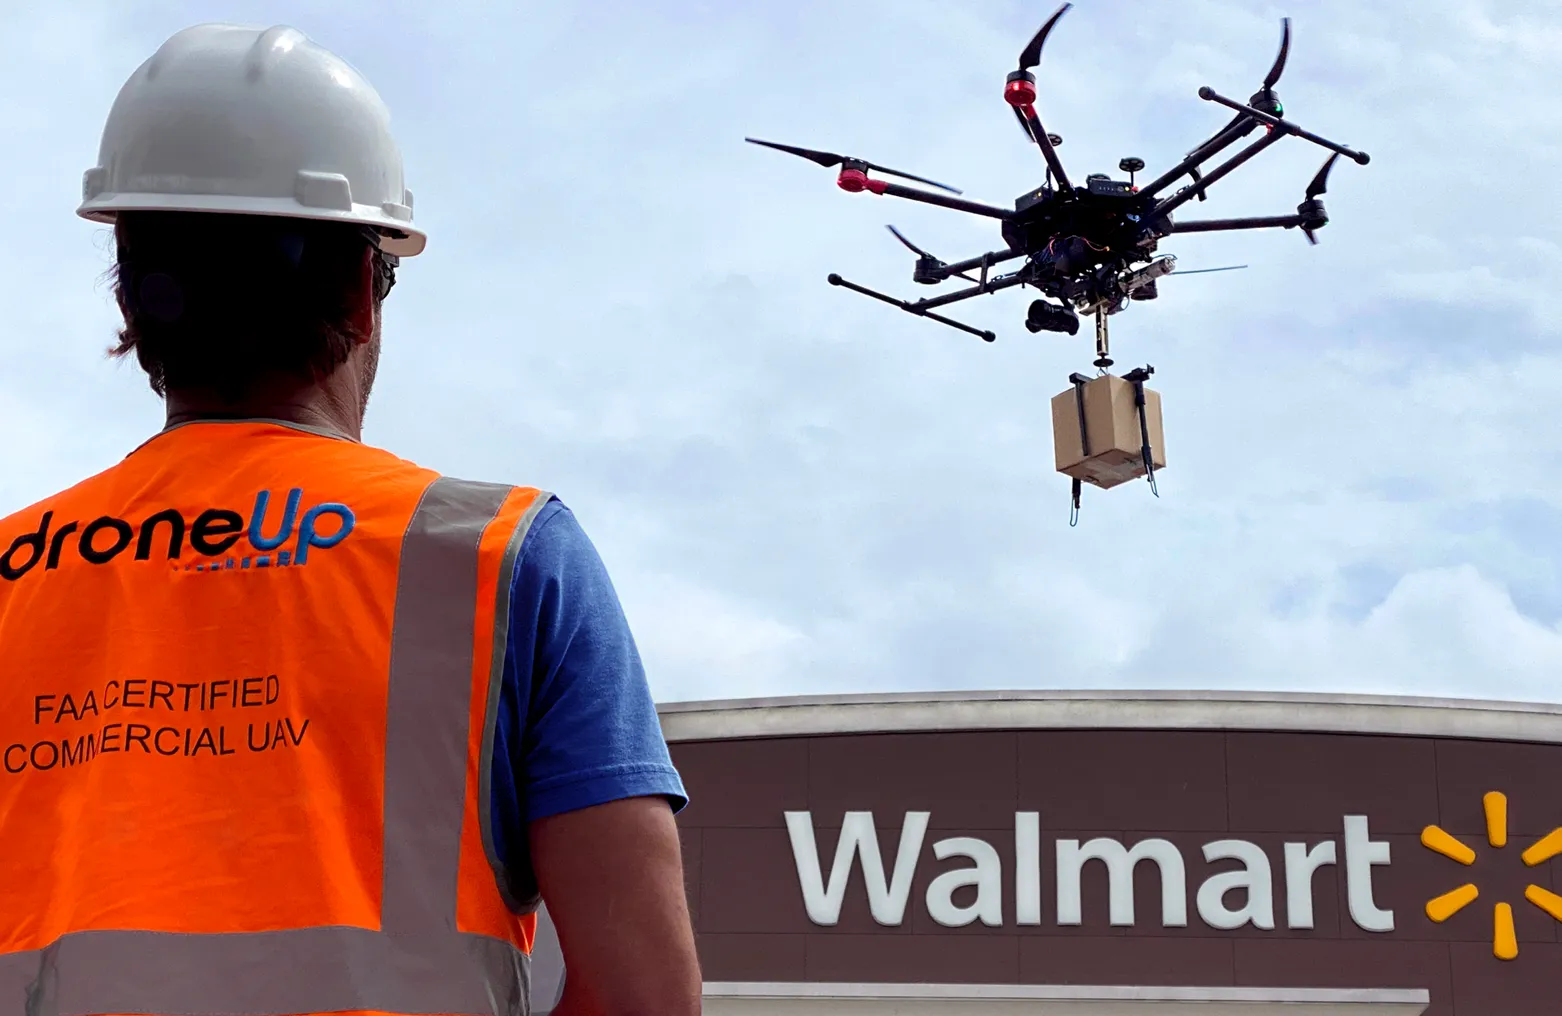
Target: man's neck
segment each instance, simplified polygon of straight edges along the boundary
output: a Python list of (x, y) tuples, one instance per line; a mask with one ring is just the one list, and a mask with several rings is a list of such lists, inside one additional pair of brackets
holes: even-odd
[(166, 428), (204, 420), (264, 419), (290, 423), (316, 430), (323, 430), (357, 441), (361, 440), (361, 413), (318, 385), (289, 391), (261, 393), (235, 401), (224, 400), (213, 393), (169, 390), (166, 397)]

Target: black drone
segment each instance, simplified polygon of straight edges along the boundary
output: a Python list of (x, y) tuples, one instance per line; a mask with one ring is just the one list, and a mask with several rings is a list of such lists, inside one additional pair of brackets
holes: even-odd
[[(1128, 181), (1091, 173), (1081, 187), (1072, 184), (1057, 154), (1062, 138), (1045, 130), (1034, 107), (1037, 95), (1035, 69), (1048, 34), (1073, 4), (1065, 3), (1048, 19), (1020, 54), (1018, 69), (1008, 73), (1004, 96), (1028, 137), (1038, 146), (1047, 166), (1046, 183), (1016, 199), (1013, 210), (960, 198), (955, 188), (860, 159), (748, 138), (749, 142), (789, 152), (828, 167), (840, 166), (837, 184), (842, 190), (896, 196), (999, 219), (1006, 249), (950, 264), (914, 245), (892, 226), (888, 229), (917, 256), (912, 278), (917, 284), (936, 285), (955, 276), (975, 285), (937, 297), (905, 302), (830, 274), (828, 282), (992, 341), (995, 335), (933, 312), (937, 309), (968, 298), (1018, 286), (1031, 285), (1047, 296), (1030, 304), (1026, 325), (1029, 331), (1079, 332), (1078, 310), (1096, 315), (1097, 367), (1108, 368), (1107, 317), (1126, 309), (1128, 302), (1155, 299), (1157, 279), (1175, 270), (1174, 256), (1155, 256), (1159, 240), (1171, 234), (1274, 227), (1300, 228), (1311, 244), (1328, 219), (1321, 199), (1330, 171), (1341, 154), (1364, 166), (1370, 157), (1320, 137), (1287, 120), (1274, 87), (1285, 66), (1290, 45), (1290, 20), (1283, 18), (1280, 51), (1259, 89), (1245, 105), (1202, 86), (1199, 97), (1236, 110), (1233, 119), (1176, 165), (1142, 187), (1135, 185), (1136, 174), (1146, 166), (1142, 159), (1130, 157), (1118, 162)], [(1174, 221), (1172, 213), (1193, 199), (1203, 201), (1212, 185), (1288, 134), (1301, 137), (1333, 152), (1313, 178), (1295, 215)], [(1200, 166), (1262, 126), (1265, 134), (1205, 173)], [(869, 177), (870, 171), (915, 181), (948, 193), (929, 191)], [(1027, 259), (1023, 267), (1007, 274), (991, 274), (994, 265), (1020, 258)], [(1192, 181), (1168, 196), (1161, 196), (1184, 175)]]

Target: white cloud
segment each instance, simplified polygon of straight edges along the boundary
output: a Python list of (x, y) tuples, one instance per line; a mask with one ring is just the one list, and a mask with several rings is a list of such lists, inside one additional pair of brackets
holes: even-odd
[[(721, 698), (784, 693), (806, 661), (807, 636), (779, 620), (754, 611), (720, 593), (696, 586), (680, 575), (633, 574), (633, 585), (619, 589), (627, 610), (633, 614), (641, 634), (639, 640), (643, 656), (657, 664), (650, 674), (653, 690), (661, 698), (672, 692), (682, 697)], [(686, 674), (683, 681), (669, 687), (667, 674)]]
[(1303, 687), (1347, 691), (1374, 691), (1440, 695), (1480, 695), (1486, 687), (1502, 688), (1525, 698), (1554, 699), (1555, 674), (1562, 663), (1562, 631), (1522, 615), (1502, 585), (1482, 575), (1474, 565), (1465, 565), (1408, 572), (1398, 581), (1386, 598), (1358, 623), (1314, 616), (1304, 626), (1266, 624), (1263, 634), (1268, 652), (1254, 656), (1282, 664), (1270, 667), (1273, 677)]

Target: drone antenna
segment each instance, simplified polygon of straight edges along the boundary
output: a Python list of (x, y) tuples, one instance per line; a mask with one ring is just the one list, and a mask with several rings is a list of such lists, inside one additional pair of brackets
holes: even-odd
[(1244, 269), (1250, 266), (1246, 265), (1234, 265), (1211, 268), (1187, 270), (1175, 270), (1175, 274), (1180, 275), (1186, 275)]

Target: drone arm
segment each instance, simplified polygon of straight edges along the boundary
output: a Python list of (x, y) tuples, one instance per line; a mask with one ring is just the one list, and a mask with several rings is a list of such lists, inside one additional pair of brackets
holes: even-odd
[(1212, 138), (1192, 151), (1187, 157), (1163, 175), (1141, 189), (1141, 193), (1152, 196), (1195, 167), (1250, 133), (1253, 126), (1263, 123), (1275, 132), (1295, 135), (1352, 159), (1360, 164), (1367, 164), (1370, 157), (1365, 153), (1355, 151), (1325, 139), (1288, 121), (1235, 101), (1204, 87), (1199, 90), (1200, 97), (1226, 106), (1238, 112), (1236, 118)]
[(1187, 233), (1266, 228), (1294, 228), (1300, 226), (1306, 221), (1303, 216), (1296, 214), (1292, 215), (1198, 220), (1172, 223), (1170, 232), (1175, 233)]
[(1069, 192), (1072, 188), (1056, 150), (1033, 105), (1027, 104), (1020, 107), (1016, 107), (1028, 132), (1039, 148), (1061, 192)]
[(915, 315), (928, 318), (977, 336), (989, 342), (995, 341), (994, 332), (981, 330), (933, 312), (937, 308), (976, 296), (1001, 290), (1024, 284), (1028, 274), (1021, 271), (932, 299), (921, 299), (914, 302), (901, 300), (848, 281), (837, 274), (830, 274), (827, 280), (831, 285), (839, 286), (891, 305)]
[(1269, 126), (1277, 133), (1292, 134), (1349, 158), (1361, 165), (1367, 164), (1371, 160), (1367, 153), (1354, 151), (1301, 128), (1290, 121), (1269, 114), (1221, 95), (1205, 85), (1198, 90), (1200, 98), (1224, 105)]
[(946, 278), (956, 276), (969, 271), (981, 269), (1023, 256), (1025, 251), (1010, 248), (1002, 251), (990, 253), (974, 258), (944, 266), (936, 270), (936, 274)]
[(1183, 188), (1171, 197), (1164, 199), (1155, 206), (1152, 214), (1157, 217), (1167, 214), (1206, 191), (1212, 185), (1268, 147), (1283, 139), (1286, 133), (1279, 131), (1269, 131), (1263, 137), (1249, 145), (1205, 175), (1195, 184)]
[[(1027, 279), (1026, 273), (1022, 271), (998, 277), (986, 282), (937, 297), (921, 299), (909, 305), (908, 309), (915, 308), (930, 309), (947, 305), (955, 302), (1024, 284)], [(914, 309), (913, 313), (920, 312)]]
[[(1208, 140), (1194, 148), (1179, 165), (1146, 187), (1143, 192), (1154, 195), (1185, 174), (1191, 175), (1195, 184), (1199, 181), (1198, 165), (1252, 132), (1262, 120), (1252, 114), (1259, 107), (1283, 116), (1283, 108), (1273, 90), (1285, 68), (1291, 43), (1290, 18), (1281, 18), (1282, 33), (1279, 51), (1258, 92), (1253, 95), (1247, 106), (1233, 105), (1235, 116)], [(1198, 199), (1203, 200), (1205, 195), (1201, 192)]]
[(1314, 176), (1306, 189), (1304, 200), (1297, 207), (1296, 213), (1290, 215), (1199, 220), (1180, 223), (1169, 223), (1165, 231), (1170, 233), (1185, 233), (1265, 228), (1300, 228), (1310, 243), (1317, 243), (1315, 232), (1329, 223), (1321, 198), (1326, 191), (1328, 174), (1340, 155), (1336, 153), (1331, 155)]
[(1199, 165), (1230, 146), (1250, 132), (1252, 121), (1238, 118), (1217, 134), (1193, 150), (1181, 162), (1141, 189), (1140, 193), (1145, 196), (1153, 196)]
[(1010, 219), (1016, 214), (1009, 209), (934, 192), (926, 191), (880, 180), (868, 179), (865, 188), (879, 194), (909, 199), (952, 209), (999, 219)]
[(913, 314), (927, 318), (979, 337), (988, 342), (994, 341), (995, 335), (990, 331), (981, 330), (938, 314), (933, 313), (924, 306), (928, 301), (913, 303), (895, 298), (848, 281), (833, 272), (826, 280), (832, 285), (844, 287), (852, 291), (886, 303)]

